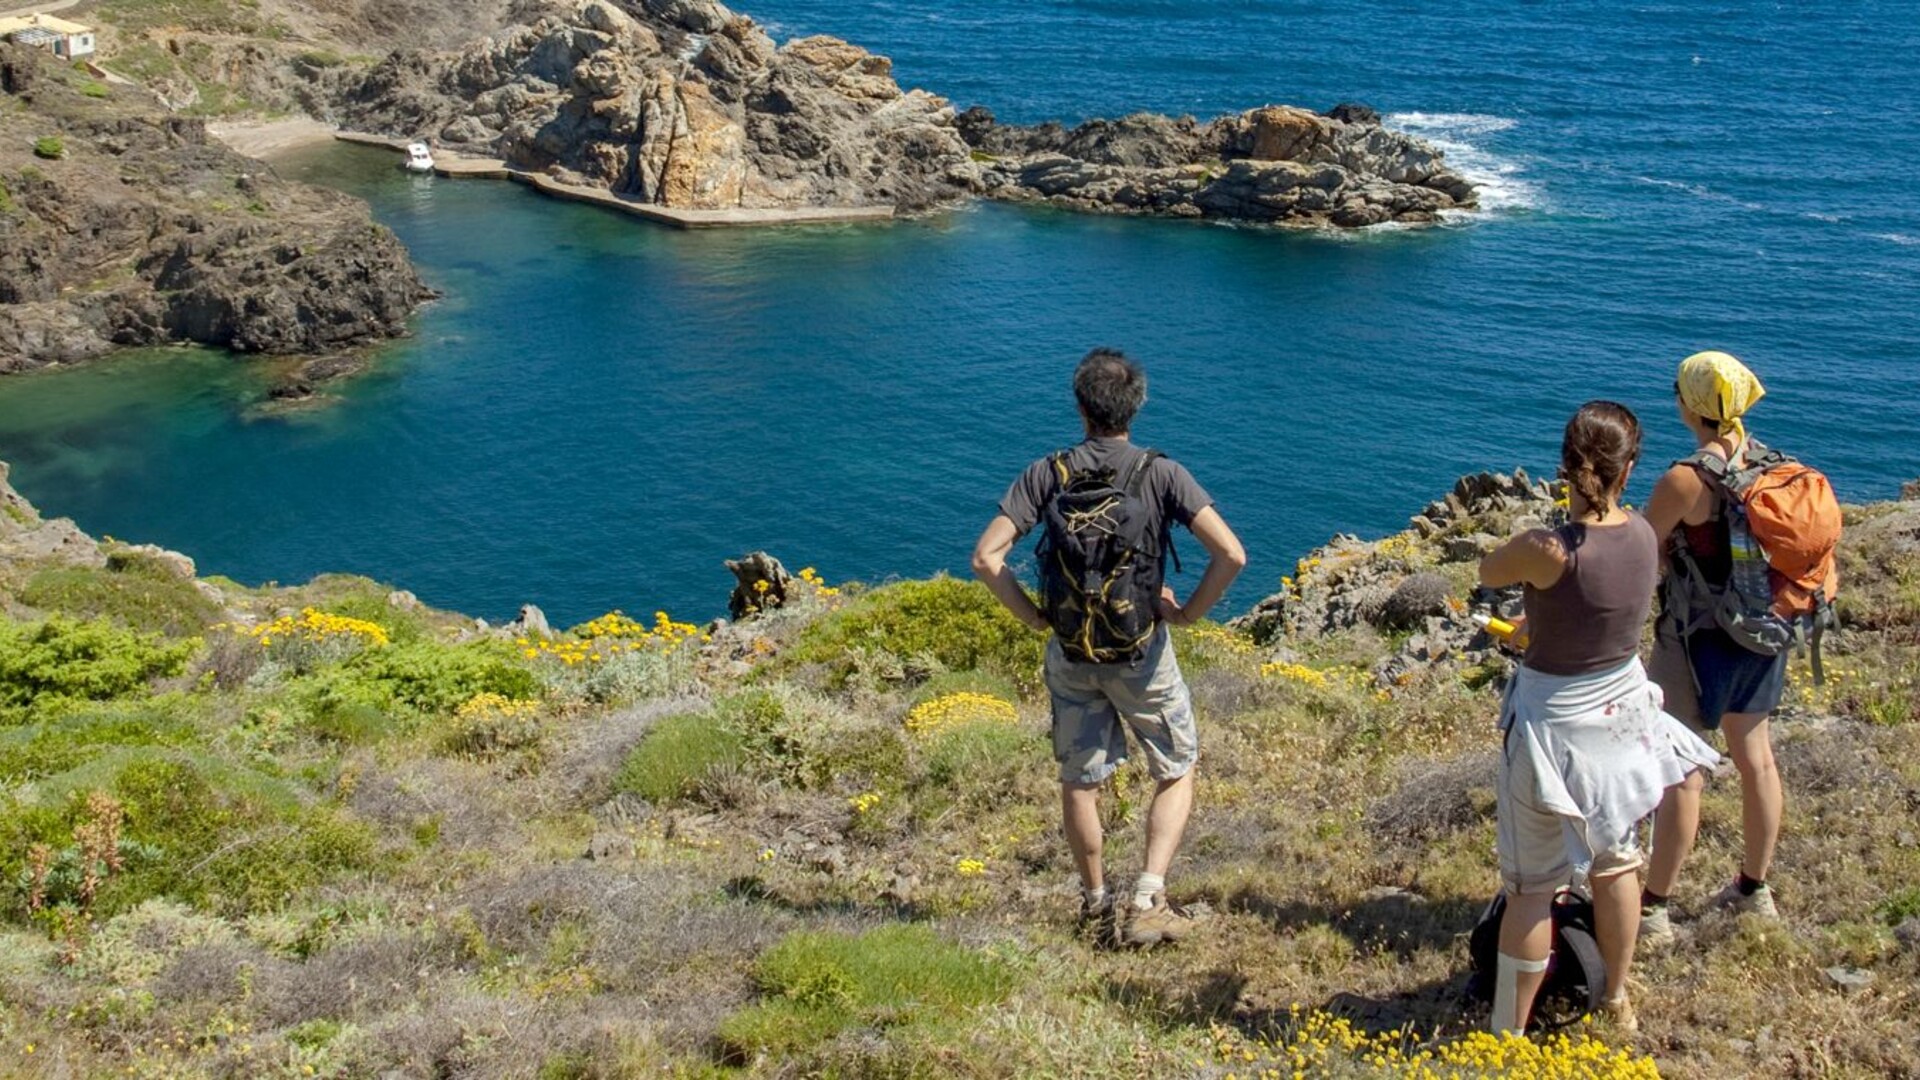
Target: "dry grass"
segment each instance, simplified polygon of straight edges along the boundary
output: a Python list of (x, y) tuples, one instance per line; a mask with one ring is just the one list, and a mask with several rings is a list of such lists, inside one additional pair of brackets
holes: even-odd
[[(343, 745), (284, 732), (242, 703), (210, 708), (200, 723), (213, 750), (304, 781), (379, 836), (379, 858), (246, 917), (125, 930), (108, 966), (62, 967), (42, 930), (18, 924), (0, 939), (0, 1073), (29, 1075), (314, 1076), (504, 1077), (687, 1075), (1224, 1076), (1259, 1046), (1287, 1045), (1314, 1008), (1413, 1045), (1477, 1028), (1483, 1017), (1462, 999), (1465, 934), (1493, 889), (1493, 692), (1438, 671), (1386, 699), (1355, 677), (1388, 643), (1368, 632), (1295, 645), (1294, 659), (1325, 677), (1261, 671), (1262, 657), (1221, 635), (1183, 638), (1204, 737), (1196, 816), (1171, 882), (1174, 895), (1210, 911), (1194, 940), (1151, 953), (1095, 951), (1075, 935), (1072, 871), (1058, 832), (1043, 701), (1018, 700), (1015, 718), (923, 737), (900, 727), (911, 704), (967, 681), (851, 680), (843, 693), (771, 683), (773, 707), (738, 711), (739, 676), (712, 674), (684, 695), (611, 709), (557, 703), (542, 711), (540, 753), (480, 760), (446, 755), (422, 735)], [(1776, 739), (1790, 806), (1775, 881), (1786, 919), (1774, 926), (1703, 910), (1739, 857), (1739, 801), (1731, 776), (1711, 784), (1698, 851), (1676, 899), (1681, 939), (1638, 963), (1641, 1034), (1600, 1036), (1651, 1055), (1665, 1075), (1920, 1076), (1920, 955), (1891, 931), (1920, 907), (1920, 724), (1891, 704), (1920, 656), (1920, 512), (1877, 511), (1859, 523), (1848, 563), (1855, 628), (1832, 658), (1835, 686), (1783, 715)], [(1006, 973), (1004, 1000), (913, 1018), (860, 1004), (854, 1021), (765, 1059), (727, 1049), (727, 1022), (771, 1001), (762, 961), (793, 933), (859, 934), (914, 921)], [(616, 791), (616, 776), (662, 718), (711, 712), (744, 723), (753, 753), (683, 795), (650, 802)], [(1137, 765), (1123, 770), (1105, 799), (1109, 866), (1120, 887), (1138, 867), (1149, 782)], [(834, 977), (783, 983), (783, 1001), (839, 1000)], [(1865, 989), (1845, 990), (1828, 971), (1867, 971)], [(1397, 1075), (1358, 1060), (1344, 1076)]]

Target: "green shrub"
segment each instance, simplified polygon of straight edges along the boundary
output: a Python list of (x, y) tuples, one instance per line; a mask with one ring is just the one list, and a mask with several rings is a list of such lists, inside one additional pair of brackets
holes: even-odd
[(197, 741), (197, 731), (191, 719), (191, 701), (182, 695), (174, 694), (114, 703), (87, 703), (33, 724), (0, 731), (0, 785), (34, 781), (76, 768), (108, 748), (145, 746), (186, 747)]
[(779, 1061), (822, 1044), (850, 1027), (896, 1028), (951, 1019), (972, 1009), (1002, 1001), (1013, 987), (1013, 975), (1002, 961), (945, 940), (924, 925), (889, 925), (860, 934), (801, 932), (792, 934), (762, 956), (755, 966), (755, 978), (764, 1000), (724, 1020), (718, 1036), (729, 1057), (746, 1061), (763, 1054)]
[(922, 753), (926, 782), (938, 788), (970, 792), (991, 800), (1001, 799), (1023, 775), (1045, 771), (1049, 753), (1045, 741), (1031, 731), (1017, 725), (991, 720), (972, 720), (941, 729), (930, 736)]
[(294, 680), (289, 692), (317, 733), (333, 732), (354, 740), (396, 727), (411, 727), (424, 719), (446, 716), (477, 696), (489, 693), (516, 700), (539, 697), (538, 679), (499, 642), (487, 641), (455, 645), (421, 639), (362, 651), (343, 663)]
[(823, 664), (833, 685), (843, 685), (858, 666), (860, 655), (872, 652), (952, 671), (978, 671), (1008, 679), (1027, 691), (1037, 686), (1045, 639), (1017, 621), (980, 584), (941, 577), (930, 580), (902, 582), (877, 589), (807, 627), (781, 661), (784, 669), (799, 664)]
[(56, 872), (48, 892), (52, 902), (72, 901), (73, 882), (62, 880), (58, 869), (74, 861), (74, 827), (83, 820), (88, 793), (105, 792), (125, 809), (119, 847), (124, 866), (100, 888), (92, 910), (103, 919), (159, 896), (200, 907), (239, 912), (277, 909), (298, 893), (346, 872), (367, 868), (376, 856), (373, 831), (329, 805), (314, 803), (286, 781), (190, 752), (153, 747), (114, 748), (63, 774), (47, 778), (30, 788), (31, 798), (0, 819), (0, 879), (23, 896), (26, 884), (25, 855), (30, 844), (45, 843), (56, 852)]
[(667, 717), (657, 722), (630, 754), (614, 780), (615, 789), (633, 793), (654, 803), (685, 797), (716, 768), (738, 768), (745, 759), (745, 743), (737, 730), (708, 712)]
[(129, 561), (119, 570), (67, 567), (45, 569), (34, 575), (18, 595), (21, 601), (39, 610), (85, 619), (110, 619), (136, 631), (181, 636), (198, 633), (222, 617), (219, 606), (200, 592), (193, 583), (147, 561)]
[(110, 789), (126, 803), (128, 839), (157, 848), (163, 856), (155, 866), (137, 869), (110, 883), (103, 901), (122, 909), (154, 895), (167, 895), (189, 903), (239, 911), (276, 909), (300, 890), (371, 862), (375, 848), (372, 830), (325, 805), (307, 805), (282, 783), (261, 775), (185, 755), (136, 758), (120, 771)]
[(57, 137), (50, 136), (37, 139), (34, 144), (33, 149), (34, 154), (42, 159), (57, 160), (65, 157), (65, 149), (62, 140)]
[(1898, 925), (1906, 920), (1920, 915), (1920, 886), (1912, 886), (1893, 893), (1876, 909), (1885, 923), (1890, 926)]
[(110, 96), (110, 91), (106, 85), (97, 81), (87, 80), (80, 84), (80, 92), (89, 98), (104, 99)]
[(109, 700), (143, 690), (152, 679), (179, 674), (199, 643), (195, 640), (168, 643), (157, 635), (137, 633), (100, 620), (81, 622), (57, 616), (40, 623), (0, 623), (0, 705), (27, 708), (46, 704), (48, 699)]
[[(0, 214), (12, 213), (14, 206), (10, 189), (3, 179), (0, 179)], [(9, 505), (8, 509), (10, 513), (19, 513), (18, 509)]]
[(752, 689), (722, 698), (711, 711), (716, 722), (737, 733), (743, 740), (747, 768), (757, 775), (800, 789), (814, 789), (837, 784), (864, 787), (898, 788), (903, 785), (908, 769), (907, 748), (897, 725), (854, 712), (842, 704), (784, 686), (776, 690)]

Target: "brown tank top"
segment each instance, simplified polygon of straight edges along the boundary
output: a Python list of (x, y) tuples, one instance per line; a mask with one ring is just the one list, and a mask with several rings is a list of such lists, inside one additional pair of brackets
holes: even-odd
[(1658, 580), (1658, 542), (1650, 525), (1637, 514), (1630, 513), (1627, 521), (1613, 526), (1563, 525), (1556, 532), (1568, 554), (1567, 569), (1550, 589), (1525, 588), (1524, 598), (1530, 641), (1524, 660), (1526, 666), (1544, 674), (1568, 676), (1615, 668), (1636, 654)]

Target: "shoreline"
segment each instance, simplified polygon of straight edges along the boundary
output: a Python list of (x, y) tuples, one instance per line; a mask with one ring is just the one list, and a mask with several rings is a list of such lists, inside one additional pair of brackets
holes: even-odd
[(212, 122), (207, 125), (207, 132), (236, 152), (247, 156), (269, 161), (288, 152), (332, 141), (337, 131), (334, 126), (308, 117), (300, 116), (273, 120), (247, 120)]
[[(553, 198), (590, 204), (661, 224), (684, 229), (879, 222), (896, 219), (891, 206), (771, 208), (682, 209), (637, 202), (606, 190), (568, 183), (513, 166), (503, 160), (468, 156), (436, 148), (434, 174), (446, 178), (510, 180)], [(292, 151), (330, 142), (342, 142), (402, 152), (411, 141), (347, 130), (306, 117), (210, 124), (207, 132), (237, 152), (266, 162)]]

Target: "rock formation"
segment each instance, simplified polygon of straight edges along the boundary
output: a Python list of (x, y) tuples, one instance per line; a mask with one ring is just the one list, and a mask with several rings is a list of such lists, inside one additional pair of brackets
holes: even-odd
[(832, 37), (807, 37), (778, 46), (758, 25), (710, 0), (654, 0), (622, 6), (607, 0), (536, 0), (515, 11), (519, 24), (454, 51), (397, 51), (340, 94), (337, 118), (349, 128), (406, 137), (429, 136), (438, 143), (672, 208), (703, 209), (884, 205), (913, 211), (956, 200), (973, 188), (972, 164), (946, 100), (918, 90), (902, 91), (891, 76), (891, 61)]
[(1369, 627), (1386, 632), (1410, 633), (1395, 652), (1375, 668), (1372, 675), (1383, 689), (1395, 688), (1417, 671), (1439, 666), (1503, 665), (1505, 656), (1469, 616), (1474, 609), (1510, 617), (1520, 611), (1519, 589), (1488, 591), (1473, 585), (1475, 563), (1500, 537), (1555, 521), (1561, 512), (1552, 488), (1518, 470), (1511, 474), (1482, 473), (1460, 478), (1450, 493), (1412, 518), (1407, 530), (1371, 543), (1343, 534), (1299, 561), (1284, 588), (1230, 623), (1287, 660), (1298, 642)]
[(512, 13), (517, 24), (457, 49), (396, 51), (359, 79), (336, 86), (336, 118), (349, 128), (405, 138), (419, 137), (654, 204), (685, 209), (891, 206), (914, 212), (978, 195), (1087, 211), (1349, 226), (1436, 220), (1445, 211), (1475, 206), (1475, 190), (1428, 143), (1383, 128), (1376, 112), (1346, 104), (1322, 114), (1273, 105), (1205, 123), (1145, 114), (1079, 125), (1002, 126), (982, 107), (957, 116), (943, 98), (897, 85), (888, 59), (832, 37), (808, 37), (778, 45), (750, 19), (708, 0), (531, 0)]
[(44, 519), (32, 504), (14, 490), (9, 483), (10, 466), (0, 460), (0, 564), (24, 562), (95, 567), (104, 566), (107, 560), (98, 543), (84, 532), (69, 518)]
[(1445, 165), (1440, 152), (1419, 139), (1383, 128), (1377, 112), (1359, 105), (1340, 105), (1322, 115), (1293, 107), (1269, 105), (1204, 123), (1149, 114), (1088, 122), (1070, 130), (1054, 123), (1020, 128), (998, 125), (988, 111), (974, 107), (958, 118), (959, 129), (980, 160), (981, 189), (992, 198), (1040, 202), (1081, 211), (1358, 227), (1389, 222), (1420, 223), (1436, 221), (1444, 211), (1475, 207), (1474, 186)]
[(161, 114), (135, 91), (83, 87), (76, 74), (35, 50), (0, 45), (0, 58), (9, 73), (8, 137), (0, 155), (0, 373), (85, 359), (119, 347), (190, 341), (252, 353), (333, 354), (405, 332), (405, 320), (428, 295), (394, 234), (372, 221), (366, 204), (338, 193), (282, 180), (263, 164), (234, 154), (207, 137), (203, 120)]

